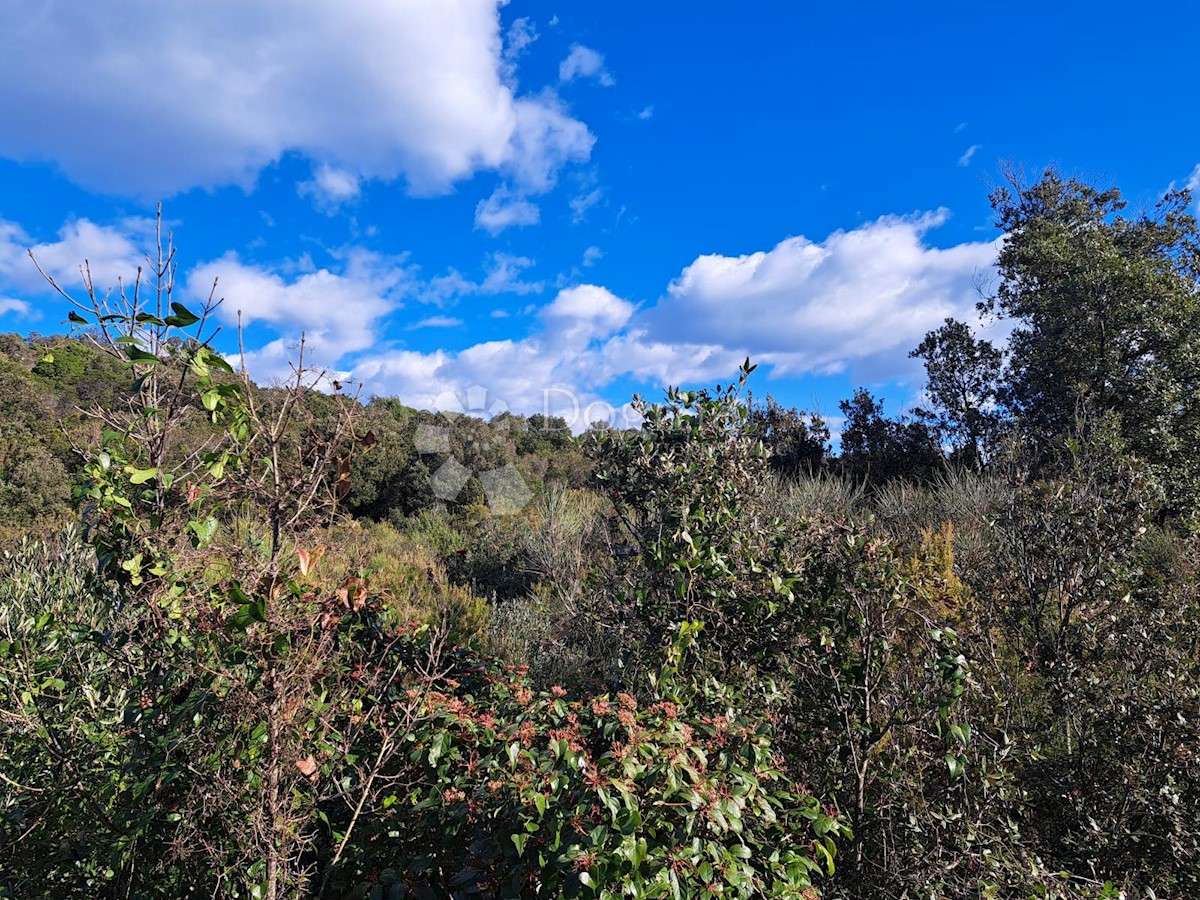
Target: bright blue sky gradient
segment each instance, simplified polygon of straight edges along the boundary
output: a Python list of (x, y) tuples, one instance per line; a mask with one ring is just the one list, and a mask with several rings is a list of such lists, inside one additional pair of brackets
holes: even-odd
[(912, 404), (921, 389), (920, 371), (906, 353), (947, 314), (968, 317), (996, 248), (987, 195), (1001, 160), (1015, 161), (1033, 177), (1046, 164), (1121, 188), (1135, 205), (1148, 205), (1171, 184), (1200, 183), (1200, 137), (1195, 96), (1200, 7), (1192, 3), (859, 4), (611, 2), (597, 4), (478, 0), (307, 0), (163, 4), (151, 1), (23, 4), (0, 4), (0, 231), (0, 329), (24, 332), (62, 331), (66, 308), (39, 285), (25, 248), (68, 282), (85, 256), (106, 281), (136, 265), (158, 199), (178, 236), (183, 294), (197, 296), (219, 274), (228, 312), (245, 311), (253, 372), (264, 381), (284, 373), (290, 345), (306, 331), (327, 366), (416, 406), (446, 406), (448, 394), (479, 384), (516, 411), (542, 412), (546, 391), (577, 428), (637, 390), (728, 380), (745, 354), (764, 364), (754, 390), (831, 414), (857, 383), (882, 391), (891, 410)]

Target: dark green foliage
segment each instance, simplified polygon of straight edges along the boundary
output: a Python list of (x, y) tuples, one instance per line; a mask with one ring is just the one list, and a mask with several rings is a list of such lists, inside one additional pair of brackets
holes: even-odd
[(904, 418), (890, 419), (884, 416), (882, 400), (877, 400), (866, 388), (859, 388), (851, 401), (842, 401), (840, 405), (845, 421), (840, 437), (841, 447), (840, 462), (844, 473), (855, 480), (881, 484), (900, 478), (926, 480), (944, 467), (944, 459), (934, 434), (925, 423)]
[[(355, 471), (354, 457), (377, 449), (379, 437), (363, 427), (357, 403), (311, 390), (321, 379), (298, 360), (291, 385), (258, 391), (211, 349), (206, 338), (211, 306), (196, 315), (171, 299), (171, 265), (162, 262), (149, 294), (172, 313), (164, 318), (131, 299), (116, 312), (89, 287), (72, 320), (101, 325), (100, 350), (125, 363), (136, 387), (126, 408), (100, 411), (107, 429), (84, 454), (79, 490), (94, 569), (84, 576), (76, 549), (56, 560), (28, 547), (0, 579), (0, 742), (7, 764), (0, 801), (5, 891), (19, 895), (176, 897), (188, 895), (265, 898), (320, 896), (501, 896), (810, 896), (813, 878), (832, 871), (837, 840), (848, 834), (840, 818), (780, 772), (768, 721), (728, 686), (677, 680), (680, 659), (689, 653), (695, 632), (680, 628), (667, 646), (647, 647), (642, 662), (657, 686), (642, 705), (628, 694), (571, 697), (560, 687), (536, 695), (524, 678), (444, 642), (465, 623), (434, 630), (396, 620), (402, 600), (373, 593), (366, 571), (345, 570), (352, 554), (324, 546)], [(572, 560), (564, 516), (549, 502), (535, 510), (547, 539), (516, 529), (512, 544), (542, 569)], [(473, 466), (494, 464), (513, 451), (502, 432), (465, 417), (451, 420), (450, 446)], [(420, 552), (380, 570), (397, 591), (419, 578)], [(444, 611), (474, 616), (479, 607), (443, 581)], [(560, 600), (574, 595), (580, 575), (544, 571)], [(503, 532), (466, 519), (481, 539), (479, 557)], [(405, 537), (381, 525), (374, 538), (400, 554)], [(441, 565), (430, 560), (426, 574), (436, 587)], [(462, 547), (450, 528), (444, 549)]]
[[(1190, 811), (1200, 798), (1200, 640), (1193, 544), (1155, 549), (1146, 540), (1161, 493), (1144, 464), (1128, 454), (1112, 419), (1085, 424), (1068, 440), (1033, 459), (1030, 447), (1019, 453), (1012, 501), (997, 512), (995, 554), (990, 564), (967, 576), (984, 604), (980, 611), (1001, 646), (992, 646), (993, 677), (1007, 708), (1007, 729), (1020, 751), (1012, 760), (1030, 804), (1025, 832), (1043, 845), (1048, 856), (1070, 871), (1103, 871), (1120, 880), (1152, 887), (1161, 896), (1190, 896), (1200, 883), (1200, 835)], [(1170, 568), (1152, 571), (1147, 564), (1175, 557)]]
[(830, 430), (822, 417), (815, 413), (805, 413), (783, 407), (768, 395), (765, 404), (750, 404), (749, 424), (770, 454), (769, 463), (772, 470), (787, 477), (810, 476), (820, 471), (826, 463), (829, 455)]
[(1119, 415), (1121, 432), (1131, 451), (1153, 467), (1166, 488), (1172, 511), (1189, 515), (1200, 502), (1200, 380), (1200, 236), (1187, 191), (1169, 192), (1151, 212), (1127, 217), (1119, 190), (1102, 190), (1048, 170), (1032, 187), (1013, 182), (992, 195), (998, 225), (1007, 237), (999, 253), (997, 292), (981, 305), (985, 311), (1005, 318), (1014, 326), (1001, 398), (1024, 430), (1045, 436), (1067, 433), (1081, 408)]
[(430, 472), (416, 450), (414, 438), (419, 414), (396, 401), (373, 398), (364, 411), (358, 428), (363, 435), (370, 435), (373, 445), (370, 452), (357, 455), (353, 462), (351, 489), (345, 500), (347, 510), (357, 516), (383, 521), (393, 517), (407, 517), (433, 505), (435, 501), (429, 482)]

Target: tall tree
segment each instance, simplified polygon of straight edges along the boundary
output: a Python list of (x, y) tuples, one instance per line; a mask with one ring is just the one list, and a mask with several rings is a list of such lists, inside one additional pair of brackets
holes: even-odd
[(1193, 512), (1200, 507), (1200, 379), (1200, 236), (1187, 191), (1171, 191), (1149, 212), (1125, 216), (1126, 203), (1117, 189), (1103, 190), (1048, 170), (1036, 184), (1024, 187), (1015, 177), (991, 194), (998, 225), (1007, 236), (998, 258), (999, 285), (994, 295), (980, 304), (982, 310), (1011, 320), (1014, 326), (1003, 399), (1026, 430), (1051, 435), (1067, 431), (1082, 406), (1121, 416), (1123, 436), (1132, 450), (1154, 467), (1165, 481), (1175, 510)]
[(942, 440), (952, 446), (956, 457), (974, 468), (979, 468), (986, 456), (987, 445), (994, 435), (997, 423), (996, 401), (1004, 355), (988, 341), (976, 338), (968, 324), (947, 318), (942, 326), (928, 333), (920, 345), (910, 353), (910, 357), (924, 359), (928, 382), (927, 391), (931, 401), (931, 409), (917, 409), (917, 415), (921, 420), (932, 426)]

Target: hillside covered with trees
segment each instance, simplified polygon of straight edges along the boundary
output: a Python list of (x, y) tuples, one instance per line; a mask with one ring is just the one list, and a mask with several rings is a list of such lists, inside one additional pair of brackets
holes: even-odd
[(1200, 239), (1188, 192), (1173, 192), (1144, 214), (1126, 209), (1119, 194), (1052, 173), (992, 194), (1002, 242), (994, 282), (982, 286), (979, 316), (1010, 337), (993, 346), (968, 323), (948, 320), (912, 350), (927, 372), (926, 403), (896, 417), (865, 387), (844, 402), (836, 454), (824, 419), (759, 397), (749, 359), (731, 385), (670, 389), (658, 403), (635, 397), (640, 428), (595, 425), (579, 436), (547, 416), (448, 417), (331, 384), (298, 356), (291, 384), (265, 387), (212, 347), (212, 311), (176, 303), (171, 265), (159, 264), (137, 297), (91, 291), (64, 302), (74, 334), (0, 338), (0, 897), (397, 897), (1188, 898), (1200, 895)]

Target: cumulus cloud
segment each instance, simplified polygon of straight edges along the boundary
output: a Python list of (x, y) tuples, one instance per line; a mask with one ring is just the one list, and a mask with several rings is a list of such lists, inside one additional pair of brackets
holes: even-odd
[[(772, 375), (827, 374), (849, 370), (864, 382), (918, 376), (906, 353), (947, 316), (974, 319), (976, 275), (994, 264), (996, 242), (965, 243), (943, 248), (931, 244), (928, 234), (946, 221), (945, 211), (908, 216), (887, 216), (851, 230), (835, 232), (821, 241), (792, 236), (767, 250), (741, 256), (711, 254), (698, 257), (672, 281), (659, 301), (643, 308), (595, 283), (565, 287), (535, 313), (529, 332), (511, 339), (470, 344), (460, 349), (423, 353), (405, 349), (366, 349), (348, 366), (374, 393), (398, 395), (408, 403), (426, 405), (445, 392), (483, 385), (515, 411), (560, 413), (580, 429), (598, 417), (599, 399), (608, 386), (625, 377), (653, 383), (705, 383), (729, 377), (747, 355), (765, 364)], [(519, 273), (531, 263), (530, 259), (496, 255), (493, 273)], [(485, 282), (466, 282), (478, 293)]]
[(0, 33), (10, 36), (0, 60), (0, 155), (18, 160), (51, 160), (81, 185), (113, 192), (162, 196), (197, 186), (252, 185), (263, 167), (294, 151), (355, 179), (405, 179), (415, 193), (438, 193), (482, 170), (506, 173), (530, 192), (554, 183), (555, 167), (590, 154), (592, 138), (585, 125), (571, 117), (553, 93), (517, 97), (511, 67), (533, 35), (529, 23), (509, 29), (507, 50), (500, 34), (499, 0), (370, 0), (338, 5), (315, 0), (278, 0), (249, 4), (235, 0), (165, 5), (147, 0), (103, 0), (77, 5), (59, 1), (40, 5), (34, 15), (18, 4), (0, 4)]
[(476, 343), (457, 352), (438, 351), (430, 353), (402, 350), (365, 356), (354, 366), (353, 377), (368, 384), (377, 393), (394, 394), (415, 405), (428, 406), (447, 391), (463, 393), (478, 384), (513, 411), (528, 414), (540, 412), (564, 416), (576, 430), (615, 411), (596, 393), (601, 386), (589, 383), (589, 378), (602, 366), (603, 343), (628, 322), (635, 306), (596, 285), (582, 285), (563, 290), (540, 311), (540, 330), (521, 339)]
[(845, 370), (851, 364), (883, 358), (894, 361), (892, 375), (907, 368), (902, 362), (908, 350), (947, 316), (971, 317), (975, 306), (974, 274), (990, 267), (996, 256), (996, 242), (963, 243), (942, 250), (926, 241), (928, 233), (948, 219), (945, 210), (913, 216), (887, 216), (849, 231), (837, 231), (819, 243), (804, 237), (788, 238), (768, 251), (733, 257), (714, 254), (699, 257), (670, 284), (666, 296), (634, 324), (650, 339), (673, 344), (691, 344), (743, 351), (771, 365), (777, 374), (830, 373)]
[(568, 163), (580, 163), (589, 159), (595, 138), (584, 124), (572, 118), (561, 100), (552, 91), (546, 90), (534, 97), (518, 100), (515, 105), (515, 126), (510, 138), (510, 151), (500, 169), (508, 174), (519, 191), (530, 193), (542, 193), (553, 187), (559, 170)]
[(559, 72), (560, 81), (565, 83), (581, 78), (592, 79), (604, 86), (613, 86), (615, 81), (605, 66), (603, 55), (591, 48), (575, 43), (570, 49), (568, 56), (560, 63)]
[[(233, 322), (239, 308), (254, 332), (252, 372), (264, 380), (284, 373), (302, 331), (318, 363), (353, 373), (371, 392), (397, 395), (413, 405), (426, 405), (445, 392), (483, 384), (516, 411), (565, 413), (576, 403), (578, 428), (599, 417), (593, 405), (616, 380), (628, 378), (655, 383), (705, 383), (729, 377), (746, 355), (764, 364), (772, 375), (826, 374), (849, 371), (860, 381), (882, 381), (919, 374), (906, 353), (947, 316), (974, 320), (976, 277), (993, 265), (998, 247), (995, 241), (936, 246), (930, 236), (949, 216), (940, 211), (887, 217), (817, 239), (790, 236), (769, 249), (738, 256), (708, 254), (697, 257), (670, 282), (657, 302), (637, 304), (595, 283), (563, 287), (545, 304), (530, 307), (529, 329), (510, 338), (428, 353), (388, 345), (386, 322), (406, 299), (441, 290), (443, 296), (537, 294), (543, 283), (527, 278), (536, 263), (529, 257), (497, 252), (486, 257), (481, 278), (473, 281), (454, 271), (426, 283), (410, 261), (349, 248), (323, 268), (304, 258), (274, 268), (248, 262), (233, 253), (200, 265), (185, 275), (185, 294), (201, 298), (219, 275), (225, 321)], [(136, 263), (138, 219), (110, 228), (82, 220), (63, 226), (58, 239), (38, 245), (52, 270), (61, 272), (87, 254), (115, 273)], [(37, 280), (15, 266), (30, 238), (17, 226), (0, 222), (0, 296), (15, 296)], [(416, 327), (451, 327), (457, 320), (441, 315), (417, 321)]]
[(413, 276), (402, 261), (354, 248), (346, 253), (337, 268), (301, 266), (292, 274), (242, 261), (234, 252), (196, 266), (185, 275), (186, 295), (198, 301), (208, 296), (214, 281), (218, 282), (217, 295), (225, 300), (218, 314), (229, 326), (237, 323), (239, 313), (244, 326), (266, 325), (280, 337), (254, 350), (249, 359), (251, 373), (263, 379), (287, 374), (295, 345), (302, 333), (315, 365), (333, 368), (348, 355), (378, 346), (382, 319), (400, 306), (403, 297), (413, 289)]
[(0, 220), (0, 287), (31, 293), (43, 292), (47, 285), (28, 255), (31, 250), (44, 271), (68, 292), (77, 292), (82, 288), (83, 276), (80, 268), (86, 263), (97, 292), (102, 295), (122, 281), (128, 285), (134, 284), (139, 266), (145, 265), (145, 249), (153, 241), (154, 221), (131, 217), (114, 226), (96, 224), (87, 219), (80, 219), (64, 224), (58, 232), (56, 240), (37, 241), (18, 224)]

